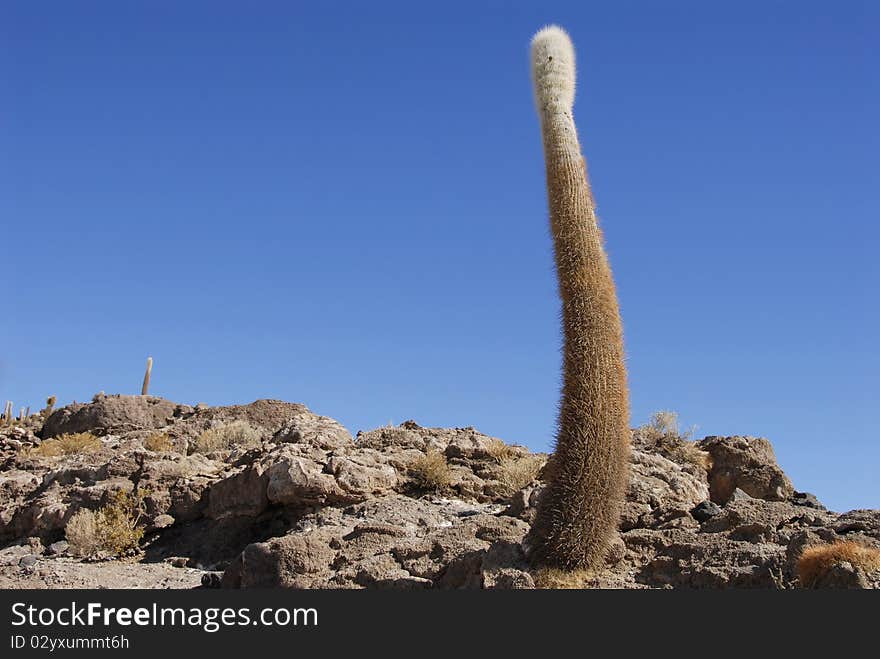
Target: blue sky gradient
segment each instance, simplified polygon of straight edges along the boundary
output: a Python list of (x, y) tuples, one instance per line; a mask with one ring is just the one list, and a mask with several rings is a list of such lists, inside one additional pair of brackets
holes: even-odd
[(551, 447), (560, 378), (558, 307), (547, 218), (541, 143), (528, 72), (528, 40), (539, 27), (555, 21), (569, 30), (578, 52), (579, 83), (575, 110), (619, 292), (624, 319), (634, 426), (659, 409), (674, 409), (699, 434), (754, 434), (768, 437), (797, 488), (815, 493), (833, 509), (880, 507), (878, 426), (880, 248), (878, 154), (880, 4), (867, 2), (482, 3), (86, 2), (3, 2), (0, 10), (0, 213), (5, 310), (0, 328), (0, 399), (38, 408), (50, 393), (63, 402), (89, 399), (96, 391), (139, 393), (145, 358), (155, 357), (152, 393), (188, 403), (230, 404), (266, 397), (303, 402), (355, 431), (412, 418), (424, 425), (467, 426), (543, 451)]

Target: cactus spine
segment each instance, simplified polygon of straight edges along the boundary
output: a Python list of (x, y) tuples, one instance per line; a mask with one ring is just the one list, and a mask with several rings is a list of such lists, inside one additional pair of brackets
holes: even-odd
[(153, 362), (152, 357), (148, 357), (147, 361), (146, 370), (143, 382), (141, 395), (148, 395), (151, 373)]
[(551, 227), (562, 310), (564, 373), (555, 450), (546, 477), (549, 482), (541, 497), (529, 540), (531, 559), (535, 564), (572, 570), (601, 568), (607, 548), (617, 529), (628, 477), (629, 445), (629, 414), (621, 319), (613, 280), (605, 251), (573, 117), (575, 89), (575, 61), (573, 45), (565, 31), (553, 25), (538, 32), (531, 43), (532, 76), (543, 137)]

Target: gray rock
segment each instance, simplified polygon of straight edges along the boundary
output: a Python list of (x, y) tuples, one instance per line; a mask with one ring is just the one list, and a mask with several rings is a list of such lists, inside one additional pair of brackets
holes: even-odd
[(238, 516), (255, 517), (262, 513), (268, 507), (267, 486), (269, 482), (269, 476), (261, 464), (255, 464), (239, 471), (218, 482), (211, 487), (208, 496), (208, 506), (205, 514), (212, 519), (219, 519)]
[(861, 509), (847, 512), (839, 516), (833, 525), (835, 532), (839, 534), (852, 535), (863, 535), (869, 538), (880, 541), (880, 510), (867, 510)]
[(791, 496), (790, 500), (792, 504), (807, 507), (826, 510), (826, 508), (818, 499), (814, 494), (803, 492), (796, 492)]
[(343, 499), (343, 493), (332, 474), (325, 473), (323, 464), (303, 456), (289, 453), (277, 453), (267, 471), (268, 482), (266, 492), (269, 501), (276, 504), (293, 505), (324, 504)]
[(725, 505), (731, 503), (745, 501), (750, 500), (755, 498), (746, 493), (745, 491), (736, 487), (725, 503)]
[(90, 432), (97, 434), (159, 428), (167, 425), (169, 421), (192, 409), (167, 400), (151, 396), (134, 396), (115, 395), (96, 398), (94, 402), (86, 404), (72, 404), (57, 410), (46, 420), (41, 433), (44, 439), (67, 433)]
[(689, 513), (697, 504), (709, 498), (709, 489), (704, 475), (697, 475), (686, 470), (684, 466), (659, 455), (648, 454), (639, 450), (632, 450), (630, 480), (621, 522), (621, 529), (650, 528), (661, 526), (699, 526)]
[(33, 555), (34, 549), (26, 544), (21, 545), (14, 545), (0, 550), (0, 566), (12, 566), (19, 565), (20, 561), (25, 557)]
[(222, 587), (222, 572), (204, 572), (201, 577), (201, 583), (202, 587), (207, 588), (214, 589)]
[(65, 540), (61, 540), (50, 544), (48, 547), (48, 552), (53, 555), (58, 555), (66, 553), (69, 547), (69, 543)]
[(750, 496), (764, 500), (781, 501), (788, 499), (794, 492), (793, 485), (777, 464), (771, 444), (766, 439), (743, 436), (724, 437), (710, 436), (698, 442), (697, 446), (710, 454), (712, 463), (709, 480), (712, 501), (721, 504), (726, 503), (738, 487)]
[(155, 530), (167, 528), (173, 525), (175, 521), (174, 517), (170, 515), (166, 514), (162, 514), (155, 517), (152, 521), (151, 528)]
[(716, 515), (720, 514), (722, 510), (720, 506), (709, 500), (707, 500), (702, 502), (692, 509), (691, 512), (692, 516), (699, 522), (704, 522)]
[(354, 442), (349, 432), (340, 424), (331, 418), (317, 415), (305, 409), (290, 417), (274, 435), (273, 441), (277, 443), (303, 443), (327, 450), (331, 450), (351, 447)]

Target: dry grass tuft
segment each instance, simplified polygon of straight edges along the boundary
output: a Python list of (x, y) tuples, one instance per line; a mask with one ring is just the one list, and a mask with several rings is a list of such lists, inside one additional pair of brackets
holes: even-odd
[(582, 570), (569, 571), (556, 568), (541, 568), (532, 574), (537, 589), (584, 589), (591, 575), (588, 571)]
[(801, 585), (806, 588), (811, 588), (836, 565), (846, 562), (867, 572), (880, 569), (880, 550), (854, 541), (838, 541), (833, 543), (813, 546), (806, 548), (799, 559), (797, 565), (797, 572)]
[(65, 535), (70, 547), (71, 552), (75, 555), (82, 557), (92, 556), (101, 549), (101, 545), (98, 528), (97, 515), (93, 511), (86, 509), (79, 509), (68, 521), (65, 528)]
[(506, 457), (501, 459), (498, 477), (508, 494), (512, 494), (524, 488), (537, 478), (546, 461), (544, 457), (539, 455), (527, 455), (519, 457)]
[(488, 443), (485, 449), (491, 458), (501, 463), (503, 460), (516, 457), (519, 453), (514, 447), (507, 444), (503, 441), (499, 439), (493, 438)]
[(637, 428), (635, 432), (641, 440), (651, 444), (658, 453), (674, 462), (683, 463), (689, 463), (707, 471), (711, 470), (712, 464), (711, 457), (709, 453), (698, 448), (693, 440), (695, 426), (686, 431), (680, 431), (677, 412), (662, 410), (654, 413), (648, 423)]
[(452, 481), (452, 473), (444, 454), (434, 450), (429, 450), (425, 455), (418, 458), (409, 465), (410, 478), (423, 490), (440, 491), (450, 486)]
[(45, 440), (39, 445), (29, 450), (28, 454), (43, 457), (58, 457), (62, 456), (98, 452), (102, 447), (102, 441), (90, 433), (83, 433), (65, 434), (55, 438)]
[(262, 440), (262, 432), (241, 419), (232, 422), (208, 429), (197, 438), (195, 444), (195, 453), (209, 453), (214, 451), (227, 450), (233, 447), (246, 448), (253, 448), (259, 446)]
[(120, 491), (115, 493), (112, 500), (106, 505), (96, 512), (83, 508), (73, 515), (66, 525), (65, 534), (73, 553), (81, 557), (93, 556), (101, 550), (113, 555), (118, 556), (138, 547), (145, 530), (138, 525), (141, 515), (142, 497)]
[(148, 450), (159, 453), (169, 453), (174, 451), (174, 447), (173, 442), (167, 433), (155, 433), (147, 438), (144, 442), (144, 447)]

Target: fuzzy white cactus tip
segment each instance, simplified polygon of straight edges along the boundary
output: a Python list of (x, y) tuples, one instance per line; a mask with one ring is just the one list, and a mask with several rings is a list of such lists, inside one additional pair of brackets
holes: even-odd
[(574, 104), (576, 71), (574, 47), (567, 33), (560, 26), (550, 25), (539, 30), (531, 41), (531, 62), (532, 76), (537, 104), (541, 111), (565, 112), (571, 110)]

